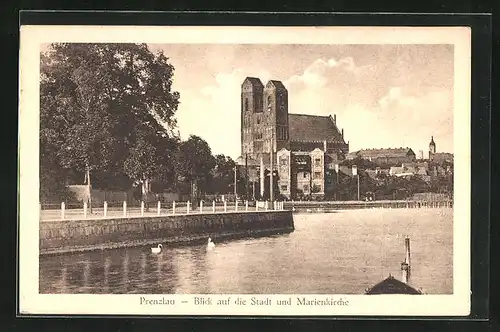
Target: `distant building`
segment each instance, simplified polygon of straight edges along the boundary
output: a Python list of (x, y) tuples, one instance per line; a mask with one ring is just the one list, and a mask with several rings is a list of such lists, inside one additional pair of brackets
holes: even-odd
[(254, 195), (256, 189), (262, 195), (269, 191), (267, 174), (272, 168), (278, 180), (277, 190), (273, 190), (274, 198), (279, 194), (289, 198), (295, 198), (297, 194), (306, 195), (324, 195), (327, 185), (327, 174), (335, 169), (335, 165), (344, 160), (349, 148), (344, 139), (344, 130), (337, 127), (336, 116), (318, 116), (303, 114), (288, 114), (288, 91), (280, 81), (271, 80), (264, 86), (259, 78), (247, 77), (241, 85), (241, 156), (238, 160), (239, 165), (245, 164), (249, 170), (249, 179), (252, 183)]
[(454, 155), (450, 153), (442, 152), (438, 153), (436, 149), (436, 144), (433, 139), (433, 136), (431, 136), (431, 140), (429, 144), (429, 160), (441, 164), (445, 162), (452, 163), (454, 159)]
[(433, 156), (436, 152), (436, 145), (433, 139), (433, 136), (431, 136), (431, 140), (429, 144), (429, 160), (432, 160), (433, 158)]
[(443, 152), (441, 153), (437, 153), (433, 154), (433, 156), (432, 161), (438, 163), (442, 163), (446, 162), (453, 163), (454, 157), (454, 155), (450, 153), (447, 153)]
[(349, 153), (347, 156), (347, 159), (353, 159), (360, 158), (364, 159), (369, 160), (380, 166), (399, 164), (407, 162), (413, 162), (416, 158), (415, 154), (411, 148), (391, 148), (387, 149), (365, 149)]

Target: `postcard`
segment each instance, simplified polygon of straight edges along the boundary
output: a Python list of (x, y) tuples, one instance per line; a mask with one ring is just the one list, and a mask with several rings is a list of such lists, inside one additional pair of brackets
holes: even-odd
[(468, 27), (372, 27), (114, 26), (24, 26), (20, 34), (19, 308), (21, 314), (57, 314), (281, 316), (444, 316), (467, 316), (470, 311), (470, 199), (471, 35)]

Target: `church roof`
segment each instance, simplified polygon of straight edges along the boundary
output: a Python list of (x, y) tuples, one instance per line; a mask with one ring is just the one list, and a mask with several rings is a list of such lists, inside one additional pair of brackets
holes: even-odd
[(275, 89), (279, 89), (286, 90), (286, 89), (282, 82), (277, 80), (271, 80), (267, 83), (271, 83), (277, 88)]
[(246, 77), (246, 78), (243, 83), (243, 84), (247, 81), (248, 81), (254, 86), (258, 86), (263, 87), (263, 85), (260, 79), (259, 78), (251, 77)]
[(321, 116), (302, 114), (289, 114), (288, 118), (290, 141), (309, 142), (324, 142), (322, 141), (332, 142), (345, 143), (344, 139), (333, 121), (332, 116)]
[(417, 290), (405, 283), (396, 279), (392, 275), (367, 290), (365, 294), (369, 295), (382, 294), (410, 294), (417, 295), (422, 294), (421, 291)]

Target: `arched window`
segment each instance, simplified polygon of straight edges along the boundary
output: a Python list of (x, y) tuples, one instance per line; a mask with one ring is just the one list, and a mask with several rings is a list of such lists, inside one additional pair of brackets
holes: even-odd
[(249, 109), (249, 105), (248, 98), (245, 98), (245, 103), (244, 107), (245, 111), (248, 111)]
[(270, 94), (267, 98), (267, 107), (269, 111), (271, 108), (272, 98)]

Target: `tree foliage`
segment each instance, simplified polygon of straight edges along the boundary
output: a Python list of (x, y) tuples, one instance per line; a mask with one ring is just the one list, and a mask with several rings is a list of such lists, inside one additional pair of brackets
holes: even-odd
[[(231, 192), (231, 187), (234, 192), (234, 169), (236, 165), (235, 161), (230, 157), (222, 154), (214, 155), (214, 166), (212, 172), (212, 174), (210, 190), (212, 194), (223, 194)], [(239, 176), (241, 172), (237, 172), (237, 176)]]
[(215, 165), (215, 159), (212, 155), (208, 143), (198, 136), (192, 135), (187, 140), (180, 143), (176, 155), (176, 168), (177, 178), (180, 183), (188, 184), (193, 191), (192, 185), (197, 187), (195, 195), (201, 192), (207, 192), (212, 170)]
[(64, 169), (71, 169), (81, 173), (88, 168), (95, 174), (106, 174), (106, 186), (121, 186), (110, 182), (110, 178), (123, 181), (124, 174), (134, 181), (141, 181), (147, 178), (160, 178), (170, 171), (165, 165), (172, 165), (173, 151), (176, 141), (172, 131), (176, 124), (174, 116), (179, 102), (179, 93), (172, 91), (173, 67), (163, 53), (152, 53), (145, 44), (93, 44), (60, 43), (52, 44), (49, 51), (41, 55), (40, 114), (40, 134), (41, 150), (50, 152), (50, 158), (41, 159), (42, 163), (41, 168), (55, 168), (46, 161), (50, 159)]

